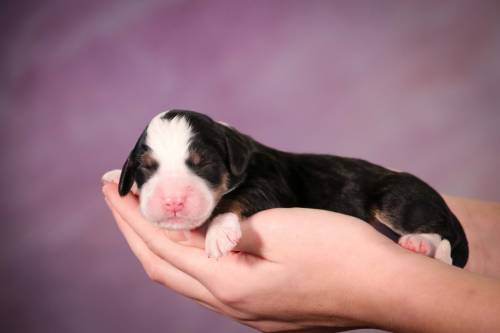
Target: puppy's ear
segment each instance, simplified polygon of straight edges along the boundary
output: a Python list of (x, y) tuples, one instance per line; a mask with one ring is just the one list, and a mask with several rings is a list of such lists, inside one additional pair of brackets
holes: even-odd
[(125, 196), (131, 189), (134, 183), (137, 170), (139, 166), (139, 161), (140, 155), (144, 152), (143, 146), (145, 142), (147, 127), (142, 133), (129, 155), (122, 168), (119, 182), (118, 189), (120, 196)]
[(120, 196), (125, 196), (129, 192), (132, 187), (135, 180), (135, 175), (138, 167), (138, 163), (136, 162), (132, 151), (127, 159), (123, 165), (120, 177), (118, 189)]
[(237, 177), (242, 175), (245, 171), (247, 167), (254, 149), (254, 144), (251, 138), (239, 132), (233, 128), (224, 125), (220, 125), (223, 129), (226, 152), (227, 156), (226, 157), (228, 167), (231, 174)]

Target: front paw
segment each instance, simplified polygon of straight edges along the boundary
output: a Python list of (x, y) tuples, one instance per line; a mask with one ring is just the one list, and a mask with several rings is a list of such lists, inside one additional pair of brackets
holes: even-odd
[(209, 258), (218, 258), (227, 254), (236, 246), (241, 237), (241, 230), (238, 216), (233, 213), (225, 213), (217, 216), (211, 221), (207, 231), (205, 242), (205, 252)]

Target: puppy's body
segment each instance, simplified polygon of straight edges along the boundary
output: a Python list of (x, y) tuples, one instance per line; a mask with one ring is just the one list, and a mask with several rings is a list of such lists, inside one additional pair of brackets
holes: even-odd
[[(149, 182), (158, 184), (148, 187), (148, 199), (144, 199), (141, 193), (141, 208), (145, 216), (151, 215), (148, 209), (155, 210), (154, 205), (148, 205), (145, 201), (153, 201), (150, 195), (162, 196), (167, 205), (161, 224), (167, 221), (176, 221), (163, 225), (172, 228), (194, 228), (208, 220), (212, 220), (207, 233), (207, 253), (216, 256), (223, 255), (233, 247), (240, 237), (239, 220), (262, 210), (279, 207), (302, 207), (329, 210), (357, 217), (371, 224), (383, 223), (400, 236), (399, 243), (406, 248), (429, 255), (461, 267), (466, 264), (468, 255), (467, 240), (460, 224), (438, 193), (422, 181), (407, 173), (395, 172), (362, 160), (328, 155), (288, 153), (264, 146), (251, 138), (202, 114), (189, 111), (173, 110), (155, 117), (146, 129), (125, 163), (120, 180), (120, 194), (127, 194), (135, 180), (141, 192)], [(184, 155), (180, 154), (177, 169), (162, 169), (160, 165), (169, 163), (167, 154), (154, 154), (155, 150), (163, 150), (173, 143), (148, 141), (153, 122), (174, 122), (184, 118), (189, 128), (189, 138), (176, 144), (186, 145)], [(157, 188), (168, 187), (168, 183), (162, 182), (157, 178), (170, 179), (179, 174), (185, 174), (186, 182), (175, 192), (158, 192)], [(212, 197), (202, 200), (196, 198), (198, 192), (206, 192), (197, 180), (202, 178)], [(178, 211), (171, 204), (174, 197), (184, 197)], [(189, 210), (189, 201), (206, 203), (202, 208)], [(199, 216), (178, 215), (184, 211), (200, 211)], [(157, 167), (140, 171), (144, 161)], [(185, 199), (191, 188), (195, 188), (192, 199)], [(174, 145), (175, 150), (183, 150)], [(206, 197), (206, 193), (198, 196)]]
[(249, 164), (247, 176), (244, 182), (236, 189), (222, 198), (218, 206), (214, 209), (215, 214), (224, 212), (224, 207), (230, 206), (234, 202), (238, 202), (241, 209), (240, 214), (245, 218), (259, 211), (277, 207), (299, 207), (323, 209), (354, 216), (369, 223), (384, 223), (399, 235), (412, 234), (437, 234), (451, 242), (453, 264), (463, 267), (467, 261), (468, 251), (465, 235), (458, 221), (439, 194), (429, 186), (413, 175), (401, 172), (395, 172), (363, 160), (329, 155), (305, 154), (296, 154), (279, 151), (256, 143), (256, 150)]

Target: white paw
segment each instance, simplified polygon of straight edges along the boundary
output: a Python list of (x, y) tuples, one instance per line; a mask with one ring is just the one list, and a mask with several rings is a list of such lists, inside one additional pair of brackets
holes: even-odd
[(433, 253), (435, 252), (435, 248), (431, 242), (418, 234), (408, 234), (401, 237), (398, 242), (400, 246), (410, 251), (427, 256), (432, 257)]
[(405, 234), (398, 240), (398, 244), (402, 247), (410, 251), (417, 253), (422, 254), (426, 256), (433, 257), (437, 246), (441, 240), (440, 236), (436, 234)]
[[(117, 184), (119, 184), (120, 176), (121, 174), (121, 170), (117, 169), (106, 172), (100, 179), (104, 182), (109, 182)], [(135, 181), (130, 191), (135, 195), (138, 195), (138, 189), (136, 184)]]
[(241, 237), (241, 230), (238, 216), (233, 213), (225, 213), (217, 216), (209, 223), (205, 241), (205, 252), (209, 258), (218, 258), (227, 254), (236, 246)]
[(452, 264), (451, 251), (451, 246), (448, 240), (447, 239), (443, 239), (439, 244), (437, 247), (436, 252), (434, 257), (439, 260), (443, 261), (443, 262), (451, 265)]
[(411, 251), (431, 257), (442, 261), (448, 264), (452, 264), (451, 251), (451, 247), (449, 242), (447, 239), (443, 239), (439, 234), (428, 234), (423, 233), (419, 234), (408, 234), (404, 235), (400, 238), (398, 242), (400, 246)]

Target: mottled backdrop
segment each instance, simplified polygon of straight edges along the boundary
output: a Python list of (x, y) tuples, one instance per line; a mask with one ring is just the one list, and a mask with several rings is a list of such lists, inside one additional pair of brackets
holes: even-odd
[(286, 150), (331, 153), (360, 157), (394, 168), (413, 172), (445, 193), (500, 201), (500, 2), (476, 1), (166, 1), (24, 1), (2, 1), (0, 9), (0, 103), (1, 181), (0, 324), (5, 332), (244, 332), (253, 331), (214, 314), (148, 280), (117, 230), (103, 202), (99, 178), (104, 171), (120, 166), (147, 121), (156, 113), (172, 107), (196, 109), (235, 126), (267, 144)]

